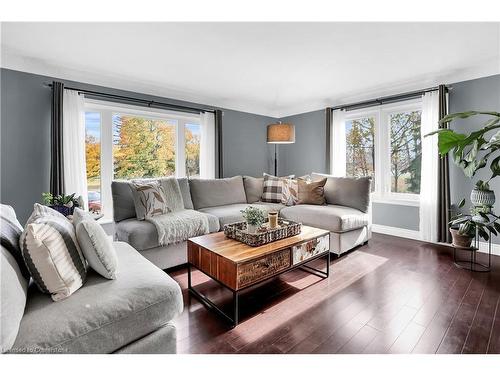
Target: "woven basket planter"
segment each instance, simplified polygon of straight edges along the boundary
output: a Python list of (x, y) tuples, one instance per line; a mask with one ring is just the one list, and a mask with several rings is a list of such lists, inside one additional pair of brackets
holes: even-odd
[(490, 190), (480, 190), (476, 188), (474, 188), (471, 192), (470, 199), (472, 203), (475, 207), (483, 207), (481, 206), (491, 207), (494, 205), (496, 198), (495, 200), (495, 195), (494, 191)]
[(450, 228), (450, 232), (452, 236), (452, 245), (456, 247), (461, 248), (467, 249), (471, 248), (473, 237), (465, 236), (459, 233), (459, 230)]

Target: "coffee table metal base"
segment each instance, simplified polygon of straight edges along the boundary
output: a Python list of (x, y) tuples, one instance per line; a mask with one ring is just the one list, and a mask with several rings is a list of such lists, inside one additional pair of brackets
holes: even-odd
[[(324, 279), (329, 277), (330, 269), (330, 250), (324, 254), (320, 254), (317, 256), (309, 259), (305, 262), (292, 267), (244, 288), (237, 290), (233, 290), (196, 267), (190, 263), (188, 263), (188, 292), (191, 294), (207, 307), (214, 310), (218, 314), (227, 320), (231, 325), (232, 328), (239, 324), (239, 296), (241, 292), (248, 288), (256, 286), (282, 274), (297, 269), (301, 269), (314, 275)], [(193, 287), (191, 274), (192, 272), (192, 268), (195, 268), (209, 277), (231, 292), (232, 294), (232, 316), (229, 315), (207, 297), (198, 291)], [(326, 263), (326, 271), (314, 268), (307, 265), (306, 264), (312, 261), (325, 257)]]

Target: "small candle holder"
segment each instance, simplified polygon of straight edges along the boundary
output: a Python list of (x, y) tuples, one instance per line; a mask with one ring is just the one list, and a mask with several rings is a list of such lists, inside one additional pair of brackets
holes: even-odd
[(278, 221), (278, 212), (276, 211), (272, 211), (268, 213), (269, 228), (272, 229), (277, 227)]

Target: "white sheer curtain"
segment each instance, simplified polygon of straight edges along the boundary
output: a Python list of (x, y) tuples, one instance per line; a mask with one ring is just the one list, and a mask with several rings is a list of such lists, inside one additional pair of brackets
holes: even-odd
[(82, 196), (84, 203), (84, 208), (87, 208), (88, 201), (87, 196), (88, 192), (87, 188), (86, 167), (85, 134), (85, 124), (84, 97), (77, 92), (72, 90), (64, 90), (63, 107), (63, 159), (64, 181), (64, 188), (65, 194), (70, 194), (75, 193)]
[(202, 112), (200, 116), (201, 135), (200, 144), (200, 178), (209, 179), (215, 178), (215, 114), (210, 112)]
[(346, 173), (346, 144), (345, 121), (345, 112), (341, 110), (332, 110), (331, 137), (331, 149), (330, 153), (331, 163), (331, 169), (330, 173), (334, 176), (339, 177), (344, 177)]
[(437, 221), (438, 211), (438, 166), (439, 158), (438, 151), (437, 136), (424, 137), (427, 134), (438, 129), (439, 113), (439, 98), (437, 90), (423, 94), (421, 126), (422, 148), (421, 173), (420, 204), (420, 239), (424, 241), (433, 242), (437, 242), (437, 235), (438, 225)]

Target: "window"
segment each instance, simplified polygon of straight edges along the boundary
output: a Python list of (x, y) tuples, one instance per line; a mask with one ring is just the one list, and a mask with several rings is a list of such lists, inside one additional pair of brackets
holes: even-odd
[(101, 214), (101, 129), (100, 112), (86, 112), (85, 117), (85, 125), (86, 131), (85, 138), (87, 177), (89, 211), (97, 214)]
[(185, 143), (186, 175), (189, 177), (199, 177), (200, 173), (200, 146), (201, 126), (198, 124), (185, 124)]
[[(352, 177), (371, 176), (375, 178), (374, 172), (375, 168), (375, 135), (374, 131), (375, 125), (375, 117), (371, 116), (346, 120), (346, 175)], [(372, 183), (372, 192), (375, 189)]]
[(391, 192), (396, 193), (406, 193), (419, 194), (420, 189), (421, 151), (421, 136), (420, 132), (421, 118), (421, 111), (404, 111), (389, 114), (391, 155)]
[(112, 216), (111, 183), (113, 179), (127, 179), (150, 178), (169, 176), (184, 177), (200, 177), (200, 165), (202, 126), (200, 115), (123, 105), (87, 99), (85, 116), (86, 134), (86, 159), (89, 209), (97, 213), (101, 213), (109, 220)]
[(348, 111), (345, 118), (346, 148), (346, 175), (352, 177), (373, 176), (372, 191), (375, 200), (390, 201), (396, 203), (400, 202), (412, 204), (418, 203), (420, 190), (421, 155), (421, 101), (411, 101), (396, 105), (388, 105), (372, 108), (368, 111)]

